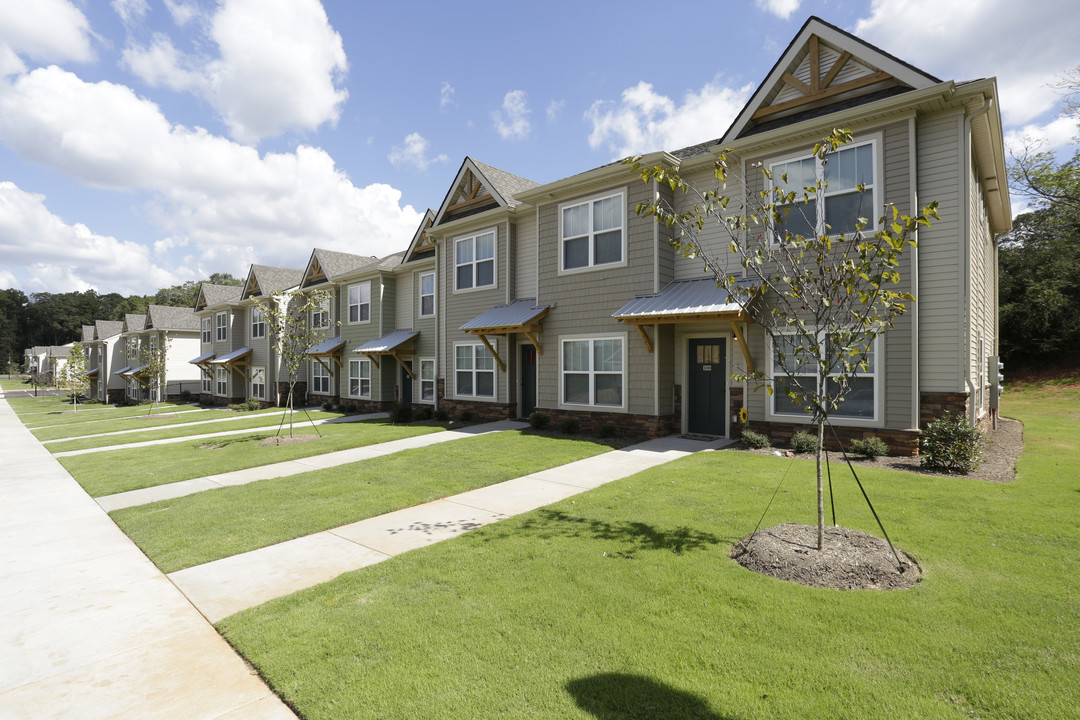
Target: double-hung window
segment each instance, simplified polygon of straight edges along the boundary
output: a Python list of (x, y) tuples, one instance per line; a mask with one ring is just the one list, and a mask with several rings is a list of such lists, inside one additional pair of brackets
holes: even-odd
[(560, 207), (561, 267), (563, 271), (577, 270), (622, 263), (625, 258), (624, 208), (626, 203), (624, 193), (614, 194)]
[(350, 360), (349, 365), (349, 395), (353, 397), (370, 397), (371, 393), (371, 361), (366, 360)]
[[(785, 366), (795, 377), (801, 387), (809, 392), (818, 392), (817, 379), (817, 365), (809, 346), (809, 338), (797, 335), (783, 335), (772, 342), (771, 369), (773, 379), (772, 414), (808, 417), (802, 404), (789, 397), (786, 392), (794, 383), (784, 370)], [(837, 408), (828, 410), (831, 417), (852, 419), (873, 420), (877, 418), (877, 407), (880, 396), (879, 382), (880, 374), (877, 362), (879, 337), (870, 342), (865, 360), (866, 368), (857, 367), (854, 371), (854, 376), (847, 379), (848, 392)], [(839, 350), (829, 348), (822, 344), (833, 342), (833, 335), (826, 333), (818, 333), (814, 340), (828, 350), (827, 355), (834, 357), (826, 377), (825, 394), (834, 395), (839, 393), (843, 361)]]
[(201, 319), (201, 342), (204, 344), (208, 344), (212, 342), (212, 321), (210, 317), (205, 317)]
[(251, 312), (251, 338), (256, 339), (265, 337), (266, 332), (265, 321), (265, 316), (262, 310), (257, 307), (252, 307)]
[(495, 231), (491, 230), (477, 235), (457, 239), (455, 243), (455, 289), (462, 290), (495, 286)]
[(254, 367), (251, 371), (251, 397), (261, 400), (265, 400), (266, 392), (265, 367)]
[(325, 300), (317, 307), (311, 311), (311, 326), (314, 328), (325, 328), (329, 327), (330, 321), (330, 304), (329, 300)]
[(215, 368), (215, 379), (216, 383), (215, 394), (218, 396), (228, 396), (228, 369), (221, 367)]
[(564, 404), (573, 405), (620, 407), (624, 406), (624, 338), (589, 338), (585, 339), (566, 339), (562, 341), (562, 400)]
[(426, 317), (434, 316), (435, 312), (435, 273), (423, 273), (419, 275), (419, 317)]
[(228, 337), (228, 312), (220, 312), (215, 315), (216, 329), (216, 341), (225, 341)]
[(212, 377), (208, 373), (204, 371), (202, 377), (202, 392), (207, 393), (212, 393)]
[(364, 282), (348, 286), (348, 323), (361, 323), (370, 321), (371, 282)]
[(330, 394), (330, 374), (327, 368), (321, 363), (316, 360), (312, 360), (312, 392), (322, 394)]
[[(786, 195), (794, 193), (790, 203), (782, 204), (778, 209), (777, 229), (781, 234), (785, 231), (805, 237), (828, 234), (849, 234), (855, 231), (860, 218), (867, 220), (864, 230), (872, 233), (877, 227), (879, 201), (876, 189), (875, 154), (876, 140), (846, 146), (828, 155), (824, 162), (814, 156), (795, 158), (769, 164), (772, 189)], [(824, 201), (824, 214), (818, 206), (819, 199)], [(821, 188), (820, 199), (817, 192), (819, 184)]]
[(484, 345), (461, 344), (456, 346), (455, 359), (456, 395), (468, 397), (494, 397), (495, 391), (495, 385), (494, 358)]
[(435, 363), (433, 359), (420, 359), (420, 402), (429, 403), (433, 403), (435, 399)]

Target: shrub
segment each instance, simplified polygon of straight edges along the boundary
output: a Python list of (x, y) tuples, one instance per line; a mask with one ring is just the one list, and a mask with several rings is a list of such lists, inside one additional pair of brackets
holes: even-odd
[(580, 428), (580, 423), (576, 418), (567, 418), (559, 422), (558, 427), (559, 432), (563, 434), (575, 434), (579, 432)]
[(762, 449), (770, 446), (770, 440), (768, 436), (748, 429), (744, 429), (741, 437), (742, 441), (747, 447), (755, 449)]
[(322, 407), (324, 411), (332, 411), (334, 407), (334, 403), (327, 401), (326, 401), (322, 403)]
[(411, 405), (396, 403), (389, 409), (389, 418), (393, 424), (407, 424), (411, 422), (413, 418)]
[(447, 411), (441, 408), (435, 410), (433, 414), (434, 419), (441, 422), (445, 422), (450, 417)]
[(597, 431), (598, 437), (603, 438), (612, 438), (616, 436), (618, 432), (618, 430), (615, 424), (610, 422), (607, 422), (600, 425)]
[(985, 436), (977, 427), (968, 423), (964, 417), (948, 413), (932, 422), (923, 430), (920, 440), (920, 452), (922, 464), (927, 467), (957, 473), (966, 474), (977, 468), (982, 459), (987, 443)]
[(183, 403), (189, 403), (193, 400), (193, 396), (190, 390), (182, 390), (179, 395), (179, 400)]
[(462, 422), (471, 422), (475, 419), (475, 415), (473, 411), (469, 409), (463, 409), (459, 414), (458, 419)]
[(818, 445), (817, 437), (805, 431), (798, 431), (793, 434), (790, 443), (791, 448), (796, 454), (811, 453), (816, 452)]
[(875, 458), (888, 455), (889, 449), (885, 441), (880, 438), (875, 436), (853, 440), (850, 444), (849, 449), (852, 453), (868, 459), (875, 459)]
[(537, 411), (533, 411), (528, 418), (528, 422), (534, 430), (539, 430), (545, 428), (550, 422), (550, 418), (545, 414)]
[(419, 406), (413, 412), (413, 419), (416, 421), (426, 421), (432, 419), (433, 415), (433, 408), (430, 406)]

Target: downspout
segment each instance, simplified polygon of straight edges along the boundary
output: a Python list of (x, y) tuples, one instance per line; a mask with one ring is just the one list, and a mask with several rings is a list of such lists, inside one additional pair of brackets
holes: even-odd
[[(921, 357), (920, 353), (919, 294), (919, 256), (918, 252), (919, 232), (917, 227), (915, 233), (916, 244), (912, 249), (912, 270), (911, 274), (912, 294), (917, 300), (912, 305), (912, 369), (911, 428), (920, 429), (921, 413), (920, 370)], [(917, 213), (919, 209), (918, 194), (918, 174), (917, 131), (915, 117), (911, 116), (908, 121), (909, 141), (909, 177), (911, 213)]]
[[(434, 398), (434, 409), (439, 410), (441, 398), (438, 393), (438, 384), (439, 376), (444, 374), (445, 359), (442, 354), (443, 347), (442, 338), (446, 300), (446, 295), (441, 286), (440, 249), (441, 251), (440, 239), (431, 234), (431, 240), (435, 247), (434, 280), (436, 294), (435, 299), (436, 306), (435, 351), (436, 364), (434, 377), (435, 387), (433, 392)], [(443, 376), (445, 393), (446, 380)]]
[(984, 95), (984, 102), (978, 109), (965, 113), (963, 142), (964, 142), (963, 194), (962, 203), (962, 236), (963, 302), (962, 309), (964, 314), (963, 329), (959, 339), (960, 345), (960, 358), (965, 358), (964, 383), (968, 392), (968, 419), (973, 425), (977, 419), (977, 410), (973, 403), (977, 393), (971, 378), (970, 356), (971, 350), (971, 319), (972, 275), (970, 266), (971, 258), (971, 225), (970, 210), (971, 196), (972, 152), (971, 129), (974, 119), (987, 113), (993, 106), (993, 98), (986, 99)]

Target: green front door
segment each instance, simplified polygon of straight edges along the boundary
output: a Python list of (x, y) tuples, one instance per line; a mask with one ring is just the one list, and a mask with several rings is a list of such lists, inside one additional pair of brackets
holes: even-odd
[(722, 338), (705, 338), (689, 340), (688, 384), (686, 398), (688, 405), (688, 432), (701, 434), (723, 436), (727, 435), (726, 384), (726, 340)]

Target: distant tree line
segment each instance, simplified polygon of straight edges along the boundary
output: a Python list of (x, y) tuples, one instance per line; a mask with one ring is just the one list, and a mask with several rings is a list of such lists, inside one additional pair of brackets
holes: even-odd
[(94, 290), (60, 293), (26, 293), (17, 289), (0, 289), (0, 364), (5, 372), (11, 363), (18, 365), (23, 361), (23, 349), (34, 346), (63, 345), (70, 342), (81, 340), (82, 325), (92, 325), (97, 320), (123, 320), (126, 314), (144, 314), (150, 304), (183, 307), (194, 307), (202, 282), (226, 285), (242, 285), (244, 281), (227, 273), (215, 273), (203, 281), (191, 281), (158, 290), (154, 295), (136, 295), (126, 296), (116, 293), (100, 294)]

